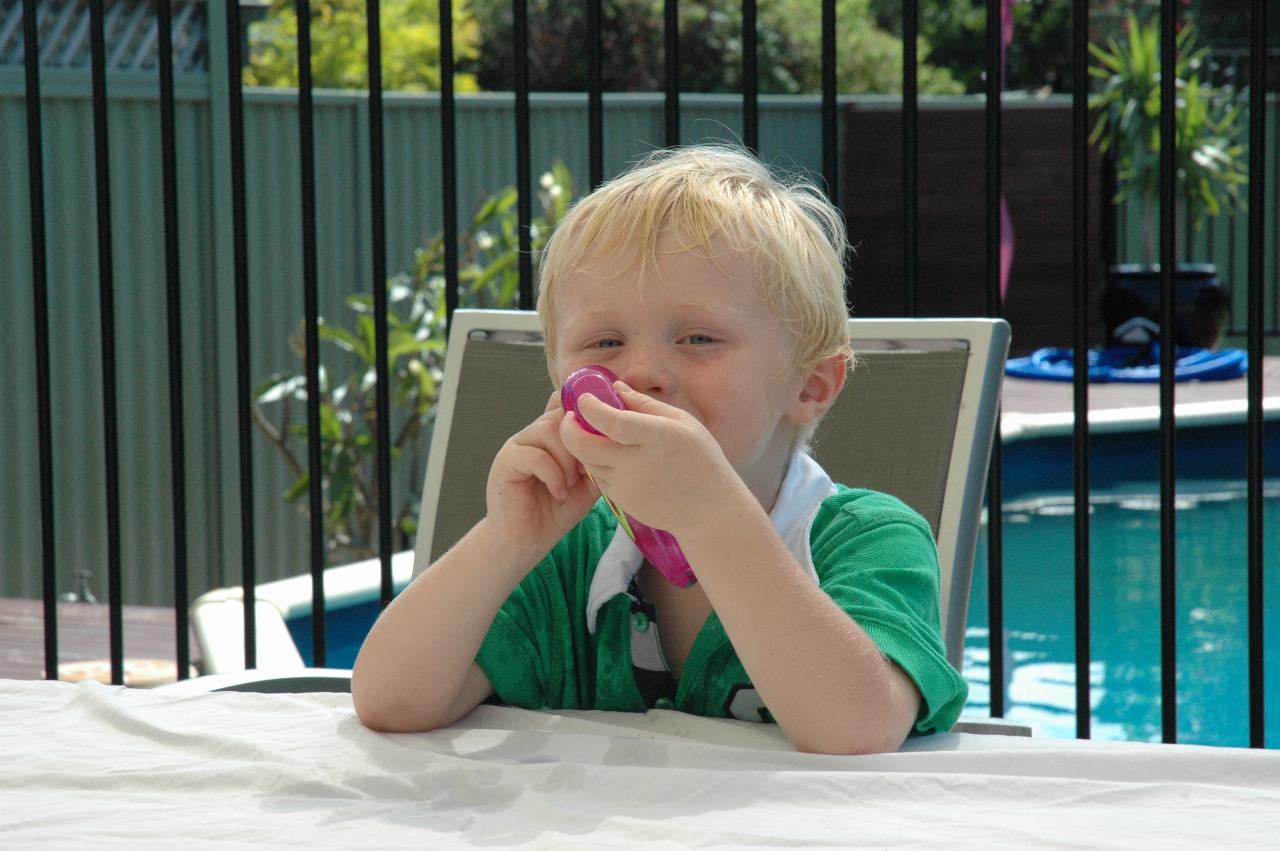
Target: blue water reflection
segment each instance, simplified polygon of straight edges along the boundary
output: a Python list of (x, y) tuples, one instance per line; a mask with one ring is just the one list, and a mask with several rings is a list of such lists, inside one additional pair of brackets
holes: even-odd
[[(1177, 573), (1178, 742), (1242, 746), (1248, 743), (1247, 501), (1244, 482), (1200, 479), (1179, 482), (1176, 513)], [(1160, 510), (1157, 486), (1148, 482), (1095, 489), (1091, 497), (1091, 589), (1090, 693), (1092, 737), (1102, 739), (1159, 740), (1161, 736), (1160, 625)], [(1004, 505), (1004, 575), (1006, 718), (1032, 726), (1038, 736), (1075, 737), (1074, 502), (1070, 492), (1028, 493)], [(1264, 546), (1270, 571), (1265, 588), (1266, 724), (1268, 747), (1280, 747), (1280, 579), (1275, 569), (1280, 538), (1280, 479), (1268, 479), (1264, 491)], [(969, 711), (985, 715), (990, 705), (986, 526), (978, 545), (967, 632), (964, 673), (971, 686)]]

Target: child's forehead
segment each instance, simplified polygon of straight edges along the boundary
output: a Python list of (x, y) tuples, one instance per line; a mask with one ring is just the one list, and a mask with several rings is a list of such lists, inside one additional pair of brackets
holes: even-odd
[(651, 255), (643, 256), (597, 252), (574, 264), (557, 286), (559, 305), (591, 309), (601, 309), (624, 296), (633, 295), (643, 301), (660, 300), (682, 310), (737, 310), (756, 307), (765, 302), (763, 284), (754, 257), (742, 252), (688, 247), (672, 242), (659, 245)]

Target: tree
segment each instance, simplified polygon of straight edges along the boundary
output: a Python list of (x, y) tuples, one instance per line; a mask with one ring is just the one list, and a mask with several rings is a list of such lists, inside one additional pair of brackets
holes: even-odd
[[(904, 52), (901, 38), (877, 26), (871, 11), (872, 0), (837, 0), (836, 17), (837, 88), (842, 93), (881, 93), (900, 94), (902, 90)], [(801, 91), (815, 92), (821, 89), (821, 6), (809, 0), (773, 0), (770, 18), (772, 26), (791, 26), (803, 56), (810, 58), (803, 66)], [(926, 38), (918, 38), (917, 43), (918, 73), (918, 91), (922, 94), (951, 94), (964, 92), (963, 86), (950, 72), (933, 61), (933, 50)]]
[[(1063, 92), (1072, 91), (1072, 0), (1014, 0), (1014, 35), (1006, 57), (1005, 88), (1012, 90), (1045, 90)], [(920, 0), (918, 21), (921, 36), (932, 48), (931, 63), (947, 70), (971, 93), (985, 90), (987, 0)], [(1248, 42), (1248, 0), (1183, 0), (1179, 10), (1180, 21), (1196, 23), (1210, 45)], [(1092, 0), (1089, 13), (1089, 42), (1100, 45), (1122, 33), (1126, 17), (1132, 12), (1144, 19), (1159, 12), (1159, 0)], [(878, 27), (900, 38), (902, 33), (903, 0), (870, 0), (870, 14)]]
[[(380, 6), (383, 88), (389, 90), (426, 91), (440, 89), (440, 32), (437, 0), (383, 0)], [(320, 0), (312, 5), (312, 71), (315, 86), (324, 88), (368, 88), (368, 45), (365, 0)], [(297, 41), (297, 17), (292, 0), (274, 0), (266, 18), (249, 27), (249, 63), (243, 74), (246, 85), (293, 87), (298, 86)], [(479, 31), (465, 0), (454, 3), (453, 38), (455, 59), (463, 61), (474, 56)], [(455, 87), (462, 91), (476, 90), (475, 78), (464, 73), (455, 77)]]
[[(759, 0), (757, 46), (760, 91), (764, 93), (810, 93), (820, 90), (821, 56), (821, 8), (810, 0)], [(608, 91), (660, 91), (664, 84), (663, 0), (608, 0), (602, 4), (602, 85)], [(680, 90), (696, 92), (735, 92), (741, 90), (741, 0), (712, 0), (680, 4)], [(531, 90), (584, 91), (587, 83), (588, 60), (585, 4), (529, 0), (529, 65)], [(870, 21), (869, 0), (838, 0), (838, 81), (841, 92), (896, 92), (901, 90), (901, 44)], [(510, 90), (515, 83), (510, 45), (514, 42), (511, 0), (472, 0), (473, 13), (480, 27), (480, 51), (467, 65), (484, 90)], [(921, 91), (935, 93), (961, 91), (946, 71), (925, 64), (920, 71)], [(922, 42), (921, 56), (928, 56), (928, 45)]]

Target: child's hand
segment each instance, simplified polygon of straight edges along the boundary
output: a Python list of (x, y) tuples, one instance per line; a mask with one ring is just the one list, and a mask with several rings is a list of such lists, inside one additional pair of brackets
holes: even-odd
[(551, 395), (544, 414), (506, 441), (496, 456), (491, 468), (486, 488), (487, 518), (490, 526), (517, 548), (544, 554), (584, 516), (598, 498), (599, 492), (582, 470), (578, 461), (564, 446), (560, 437), (560, 425), (565, 416), (557, 390)]
[(559, 427), (562, 444), (578, 459), (600, 487), (617, 505), (643, 523), (681, 537), (681, 530), (698, 527), (700, 514), (729, 486), (744, 486), (713, 435), (692, 414), (639, 393), (620, 381), (613, 385), (628, 410), (621, 411), (586, 393), (579, 402), (580, 414), (603, 435), (592, 435), (574, 421), (573, 413), (564, 416)]

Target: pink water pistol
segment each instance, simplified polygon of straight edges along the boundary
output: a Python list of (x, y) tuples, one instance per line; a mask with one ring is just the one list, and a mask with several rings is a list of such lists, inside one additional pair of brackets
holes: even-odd
[[(649, 527), (623, 512), (608, 496), (602, 493), (603, 498), (623, 529), (635, 543), (645, 557), (661, 575), (679, 587), (688, 587), (696, 583), (696, 576), (673, 535), (666, 531)], [(587, 366), (573, 372), (565, 381), (560, 392), (563, 409), (575, 412), (581, 427), (594, 434), (602, 434), (581, 416), (578, 406), (582, 395), (589, 394), (620, 410), (625, 410), (624, 404), (612, 386), (618, 377), (605, 367)]]

